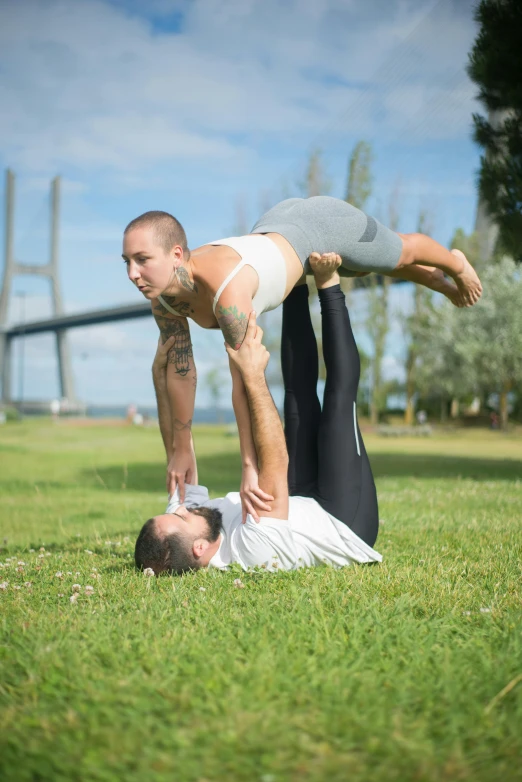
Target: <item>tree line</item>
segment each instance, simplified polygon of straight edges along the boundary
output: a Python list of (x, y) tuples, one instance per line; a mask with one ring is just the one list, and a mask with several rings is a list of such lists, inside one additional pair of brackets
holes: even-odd
[[(402, 319), (404, 338), (403, 381), (385, 381), (383, 370), (391, 324), (390, 287), (395, 280), (374, 275), (361, 279), (343, 278), (342, 285), (349, 296), (365, 295), (367, 307), (363, 325), (370, 347), (368, 353), (361, 351), (363, 404), (373, 425), (384, 418), (390, 394), (401, 394), (404, 400), (404, 421), (411, 425), (420, 406), (443, 421), (450, 415), (455, 416), (463, 405), (471, 405), (475, 411), (498, 410), (498, 426), (506, 428), (510, 414), (522, 415), (522, 279), (520, 263), (522, 259), (522, 90), (519, 83), (522, 70), (522, 3), (518, 0), (481, 0), (475, 13), (480, 30), (469, 54), (468, 74), (478, 87), (478, 96), (488, 116), (473, 114), (473, 137), (482, 150), (477, 188), (487, 216), (495, 228), (495, 242), (486, 252), (478, 234), (467, 235), (458, 227), (449, 245), (462, 250), (481, 275), (485, 292), (479, 304), (462, 311), (421, 286), (413, 286), (412, 312)], [(344, 200), (364, 211), (373, 191), (373, 151), (370, 142), (361, 139), (354, 146), (348, 160)], [(281, 196), (297, 195), (310, 196), (330, 194), (331, 187), (319, 148), (310, 153), (301, 183)], [(398, 230), (400, 189), (397, 185), (390, 199), (386, 215), (378, 217), (393, 230)], [(269, 349), (277, 356), (280, 332), (280, 311), (268, 321), (265, 333)], [(248, 232), (243, 199), (237, 204), (235, 229), (239, 234)], [(415, 230), (430, 234), (430, 216), (426, 209), (420, 209)], [(206, 377), (215, 401), (222, 381), (214, 369)], [(281, 383), (276, 361), (271, 362), (271, 383)], [(312, 309), (318, 318), (312, 295)], [(266, 195), (262, 207), (269, 206)]]

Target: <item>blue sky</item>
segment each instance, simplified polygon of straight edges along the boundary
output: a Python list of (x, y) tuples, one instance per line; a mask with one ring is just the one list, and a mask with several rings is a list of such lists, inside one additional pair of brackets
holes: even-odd
[[(447, 245), (457, 225), (472, 230), (476, 206), (475, 178), (480, 153), (471, 140), (471, 112), (476, 111), (475, 88), (465, 73), (466, 56), (476, 33), (471, 0), (184, 0), (39, 0), (5, 0), (0, 6), (0, 168), (10, 167), (17, 174), (16, 255), (22, 261), (45, 262), (48, 248), (47, 193), (49, 180), (58, 173), (63, 177), (60, 254), (63, 299), (68, 313), (141, 300), (128, 281), (120, 258), (122, 230), (128, 221), (143, 211), (160, 208), (175, 214), (185, 226), (191, 246), (232, 234), (239, 221), (251, 225), (265, 206), (289, 195), (298, 195), (310, 150), (321, 148), (332, 195), (343, 196), (349, 153), (361, 137), (374, 147), (374, 190), (368, 209), (386, 223), (391, 199), (398, 208), (401, 232), (415, 230), (419, 209), (429, 210), (433, 236)], [(90, 403), (151, 403), (153, 398), (149, 369), (157, 338), (154, 323), (131, 321), (70, 332), (70, 342), (78, 397)], [(43, 335), (26, 341), (25, 398), (52, 398), (58, 392), (52, 337)], [(204, 373), (220, 361), (221, 339), (194, 326), (195, 355), (200, 371), (199, 405), (207, 404)], [(14, 290), (27, 292), (27, 320), (50, 313), (45, 281), (18, 277)], [(397, 318), (387, 348), (387, 373), (400, 375), (401, 335)], [(362, 295), (352, 303), (360, 341), (365, 344)], [(408, 290), (394, 293), (396, 309), (408, 307)], [(20, 320), (20, 299), (14, 299), (10, 320)]]

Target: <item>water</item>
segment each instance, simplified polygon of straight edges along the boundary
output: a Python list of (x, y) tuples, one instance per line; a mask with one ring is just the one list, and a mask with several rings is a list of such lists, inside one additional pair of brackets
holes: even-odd
[[(232, 423), (236, 420), (232, 409), (196, 408), (194, 414), (193, 422), (197, 424), (212, 424), (216, 423), (227, 424)], [(127, 406), (118, 406), (86, 405), (86, 416), (90, 418), (100, 419), (105, 418), (127, 418)], [(157, 419), (157, 410), (155, 406), (137, 406), (137, 412), (146, 417)]]

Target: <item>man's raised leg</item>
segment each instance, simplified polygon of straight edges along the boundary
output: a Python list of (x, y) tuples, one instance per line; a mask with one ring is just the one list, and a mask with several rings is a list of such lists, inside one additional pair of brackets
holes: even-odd
[(290, 495), (310, 496), (315, 490), (317, 481), (317, 441), (321, 409), (317, 394), (318, 366), (317, 344), (311, 321), (308, 300), (308, 288), (306, 284), (294, 288), (283, 303), (283, 317), (281, 351), (282, 370), (285, 388), (284, 409), (285, 435), (289, 459), (288, 481)]
[(354, 338), (344, 296), (339, 284), (336, 269), (340, 261), (340, 257), (330, 253), (321, 257), (312, 254), (310, 262), (317, 284), (321, 306), (324, 360), (326, 365), (327, 377), (318, 440), (318, 485), (316, 498), (323, 508), (348, 526), (368, 544), (373, 546), (378, 534), (378, 507), (375, 487), (370, 465), (358, 425), (356, 404), (360, 373), (360, 357)]

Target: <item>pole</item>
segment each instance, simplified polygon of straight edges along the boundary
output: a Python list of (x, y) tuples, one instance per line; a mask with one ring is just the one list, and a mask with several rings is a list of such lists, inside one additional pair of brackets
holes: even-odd
[[(19, 388), (18, 392), (20, 417), (23, 417), (24, 411), (24, 372), (25, 335), (23, 331), (20, 336), (19, 359)], [(26, 312), (25, 301), (25, 292), (20, 292), (15, 295), (20, 297), (21, 305), (20, 309), (21, 311), (21, 325), (25, 326), (25, 316)]]
[[(14, 227), (14, 211), (15, 177), (11, 171), (7, 170), (6, 174), (5, 205), (5, 232), (4, 255), (4, 269), (2, 287), (0, 294), (0, 332), (7, 323), (9, 296), (12, 282), (14, 258), (13, 251)], [(11, 341), (6, 338), (4, 334), (0, 333), (0, 359), (2, 390), (2, 400), (5, 404), (10, 401), (11, 397), (10, 362), (11, 354)]]
[[(50, 265), (53, 273), (51, 278), (54, 314), (58, 315), (63, 314), (63, 306), (60, 292), (58, 276), (59, 242), (59, 221), (61, 198), (61, 179), (58, 175), (52, 180), (51, 199), (51, 230), (50, 253)], [(65, 330), (57, 330), (56, 335), (56, 342), (58, 365), (58, 375), (61, 397), (73, 402), (75, 398), (73, 378), (70, 357)]]

